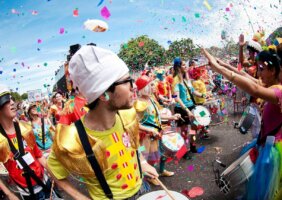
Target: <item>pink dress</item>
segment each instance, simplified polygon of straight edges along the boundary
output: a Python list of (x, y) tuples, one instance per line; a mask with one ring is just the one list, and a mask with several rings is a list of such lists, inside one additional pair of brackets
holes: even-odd
[(272, 89), (275, 91), (275, 94), (279, 102), (278, 104), (274, 104), (269, 102), (266, 102), (264, 105), (262, 116), (261, 138), (263, 142), (263, 144), (265, 140), (268, 135), (279, 127), (280, 127), (276, 133), (275, 135), (276, 141), (282, 139), (282, 133), (281, 129), (282, 119), (282, 88), (280, 89), (276, 87)]

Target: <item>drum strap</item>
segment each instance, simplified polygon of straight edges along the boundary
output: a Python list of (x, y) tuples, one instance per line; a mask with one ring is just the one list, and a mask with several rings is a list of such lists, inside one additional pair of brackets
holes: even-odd
[(99, 182), (105, 194), (109, 199), (113, 199), (113, 195), (111, 190), (105, 178), (98, 162), (93, 151), (89, 142), (87, 134), (82, 123), (80, 119), (75, 122), (75, 123), (79, 136), (80, 139), (88, 160)]
[(41, 118), (41, 122), (42, 126), (41, 124), (42, 132), (42, 142), (43, 148), (45, 151), (45, 132), (44, 121), (44, 117)]
[(186, 87), (192, 101), (194, 105), (196, 105), (195, 100), (186, 82), (185, 81), (184, 79), (183, 82), (185, 86)]
[(14, 126), (16, 131), (17, 142), (18, 140), (19, 151), (17, 150), (12, 142), (3, 128), (1, 124), (0, 125), (0, 131), (7, 139), (12, 152), (13, 152), (14, 156), (14, 159), (19, 161), (19, 162), (23, 167), (24, 174), (22, 175), (25, 177), (29, 192), (30, 192), (30, 196), (35, 198), (35, 196), (31, 180), (31, 178), (39, 185), (42, 187), (45, 192), (48, 192), (48, 188), (46, 186), (42, 181), (34, 172), (29, 166), (23, 158), (24, 157), (21, 157), (25, 155), (22, 138), (20, 128), (18, 123), (16, 122), (14, 122)]

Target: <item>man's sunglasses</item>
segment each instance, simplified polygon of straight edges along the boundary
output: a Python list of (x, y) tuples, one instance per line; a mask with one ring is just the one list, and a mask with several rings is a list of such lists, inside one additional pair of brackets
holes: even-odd
[(115, 86), (123, 84), (130, 82), (130, 85), (132, 89), (133, 87), (134, 80), (130, 77), (126, 79), (121, 81), (118, 81), (112, 84), (112, 86)]

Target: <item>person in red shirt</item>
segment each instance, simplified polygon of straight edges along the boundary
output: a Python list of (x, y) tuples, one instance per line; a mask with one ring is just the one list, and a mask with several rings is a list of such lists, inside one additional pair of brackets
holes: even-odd
[(64, 108), (60, 114), (60, 118), (59, 123), (62, 124), (71, 125), (69, 124), (73, 123), (79, 119), (87, 113), (87, 109), (85, 106), (87, 102), (85, 98), (79, 93), (73, 98), (73, 97), (65, 103), (65, 107)]
[(2, 162), (6, 168), (8, 172), (10, 177), (16, 184), (23, 199), (26, 200), (34, 200), (44, 198), (49, 198), (50, 194), (50, 189), (47, 193), (47, 186), (45, 185), (41, 187), (39, 182), (38, 184), (33, 177), (32, 179), (32, 174), (25, 166), (24, 170), (20, 163), (22, 163), (20, 158), (22, 158), (33, 172), (37, 178), (41, 181), (42, 185), (45, 183), (44, 178), (44, 169), (46, 166), (46, 161), (36, 144), (31, 125), (27, 123), (21, 122), (15, 122), (13, 121), (16, 116), (16, 106), (14, 102), (11, 97), (10, 91), (8, 90), (6, 86), (0, 85), (0, 162)]

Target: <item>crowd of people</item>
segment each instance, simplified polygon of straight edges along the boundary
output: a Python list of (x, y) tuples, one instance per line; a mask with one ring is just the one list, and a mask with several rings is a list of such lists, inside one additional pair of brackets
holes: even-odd
[[(28, 105), (13, 101), (10, 90), (4, 85), (0, 85), (0, 162), (7, 169), (9, 178), (16, 184), (19, 196), (9, 190), (9, 186), (0, 181), (1, 189), (9, 199), (33, 199), (62, 198), (61, 191), (65, 192), (74, 199), (120, 199), (135, 200), (149, 191), (148, 184), (160, 185), (159, 176), (170, 177), (176, 173), (165, 168), (167, 161), (174, 158), (190, 160), (193, 153), (197, 153), (197, 141), (210, 139), (208, 115), (206, 103), (213, 99), (213, 93), (227, 82), (250, 95), (245, 100), (256, 113), (252, 131), (254, 142), (243, 150), (253, 152), (254, 167), (250, 180), (246, 181), (244, 199), (261, 199), (266, 200), (282, 198), (282, 186), (280, 182), (282, 170), (282, 147), (281, 143), (282, 133), (282, 62), (282, 43), (263, 49), (261, 44), (254, 40), (246, 42), (242, 34), (239, 39), (240, 50), (239, 54), (238, 67), (213, 56), (204, 48), (201, 53), (206, 57), (206, 63), (200, 63), (193, 59), (187, 62), (178, 56), (172, 61), (172, 65), (149, 68), (139, 73), (135, 81), (131, 76), (127, 66), (114, 52), (91, 45), (81, 46), (70, 58), (68, 64), (68, 72), (73, 88), (67, 100), (61, 92), (54, 93), (51, 101), (33, 102)], [(87, 187), (89, 197), (84, 194), (69, 181), (68, 176), (78, 177)], [(244, 45), (250, 54), (247, 60), (244, 55)], [(197, 113), (197, 108), (202, 110)]]

